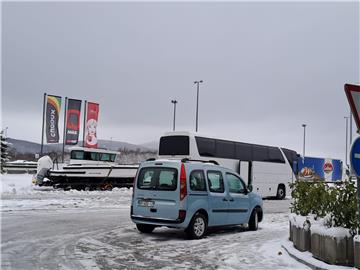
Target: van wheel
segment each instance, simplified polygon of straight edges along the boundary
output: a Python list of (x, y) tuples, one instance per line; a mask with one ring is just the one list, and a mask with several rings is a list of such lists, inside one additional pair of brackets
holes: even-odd
[(278, 188), (276, 198), (280, 200), (284, 199), (286, 195), (285, 187), (283, 185), (279, 185)]
[(256, 209), (254, 209), (251, 214), (249, 222), (249, 230), (253, 231), (257, 231), (258, 229), (258, 213)]
[(136, 224), (137, 229), (141, 232), (144, 233), (152, 233), (152, 232), (155, 228), (156, 227), (152, 225), (142, 224)]
[(200, 213), (196, 213), (192, 219), (188, 227), (185, 231), (187, 235), (190, 239), (200, 239), (206, 234), (207, 228), (207, 221), (206, 217), (202, 214)]

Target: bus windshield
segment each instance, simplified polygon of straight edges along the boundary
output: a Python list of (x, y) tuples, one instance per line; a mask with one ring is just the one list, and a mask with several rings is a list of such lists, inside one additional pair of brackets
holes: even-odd
[(165, 136), (160, 138), (159, 153), (159, 155), (189, 155), (189, 137), (187, 136)]

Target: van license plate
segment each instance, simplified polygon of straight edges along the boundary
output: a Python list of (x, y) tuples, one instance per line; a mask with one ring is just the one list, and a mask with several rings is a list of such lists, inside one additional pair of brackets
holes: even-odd
[(138, 202), (139, 206), (146, 207), (153, 207), (154, 205), (154, 201), (142, 200), (138, 200)]

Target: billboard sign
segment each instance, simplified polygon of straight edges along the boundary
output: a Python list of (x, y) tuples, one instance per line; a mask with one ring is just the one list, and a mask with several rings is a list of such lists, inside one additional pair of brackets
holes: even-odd
[(298, 174), (298, 180), (321, 181), (335, 181), (342, 180), (342, 162), (341, 160), (325, 158), (305, 157), (299, 157), (297, 170)]

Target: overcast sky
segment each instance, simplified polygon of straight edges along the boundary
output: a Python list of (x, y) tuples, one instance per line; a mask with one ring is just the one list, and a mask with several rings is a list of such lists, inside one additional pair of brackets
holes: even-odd
[(43, 92), (100, 103), (98, 138), (140, 143), (155, 141), (163, 133), (172, 129), (173, 108), (170, 99), (178, 99), (176, 130), (195, 130), (196, 90), (193, 80), (205, 80), (200, 88), (199, 131), (208, 135), (248, 142), (282, 146), (302, 152), (303, 123), (307, 123), (306, 150), (307, 155), (345, 159), (345, 116), (349, 114), (349, 107), (343, 89), (344, 83), (359, 83), (359, 2), (335, 3), (245, 3), (124, 3), (120, 2), (104, 3), (23, 3), (2, 3), (2, 127), (9, 127), (8, 133), (10, 137), (40, 142)]

